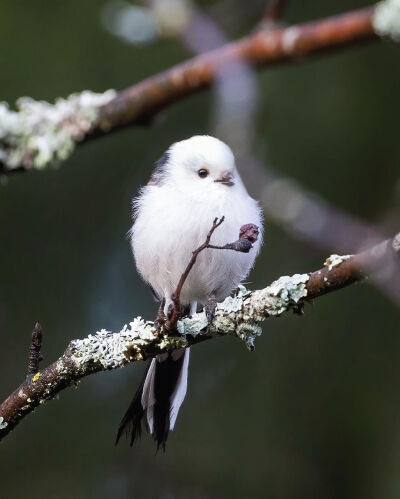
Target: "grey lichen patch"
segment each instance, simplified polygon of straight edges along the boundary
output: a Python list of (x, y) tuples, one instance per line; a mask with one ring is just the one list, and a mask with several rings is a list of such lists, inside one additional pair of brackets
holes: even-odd
[(3, 417), (0, 417), (0, 430), (3, 429), (4, 429), (8, 426), (8, 422), (5, 421)]
[(400, 40), (400, 0), (384, 0), (379, 2), (375, 8), (373, 19), (373, 26), (376, 33), (381, 36), (388, 36), (398, 43)]
[(103, 329), (81, 340), (75, 340), (70, 344), (71, 354), (71, 358), (76, 365), (81, 370), (85, 370), (91, 364), (95, 365), (99, 364), (105, 369), (112, 369), (120, 367), (133, 360), (138, 360), (141, 356), (141, 350), (147, 345), (154, 342), (156, 333), (152, 322), (146, 322), (139, 316), (127, 325), (118, 333), (113, 333)]
[(244, 287), (243, 285), (239, 285), (236, 292), (235, 292), (234, 296), (229, 296), (224, 300), (223, 305), (223, 309), (228, 313), (237, 312), (241, 310), (243, 306), (243, 302), (246, 297), (250, 296), (251, 292)]
[(292, 276), (284, 276), (262, 290), (252, 291), (247, 290), (244, 286), (240, 286), (236, 294), (227, 298), (217, 306), (214, 319), (208, 327), (204, 312), (183, 320), (178, 325), (178, 331), (183, 335), (190, 334), (194, 336), (205, 331), (212, 335), (235, 335), (244, 341), (249, 349), (254, 350), (254, 339), (262, 333), (259, 324), (269, 316), (278, 316), (289, 309), (308, 295), (306, 286), (309, 279), (309, 274), (296, 274)]
[(157, 25), (157, 28), (161, 35), (168, 37), (172, 37), (179, 36), (187, 27), (193, 13), (193, 9), (192, 2), (188, 0), (165, 0), (152, 3), (152, 13)]
[[(244, 286), (240, 285), (237, 290), (234, 296), (227, 297), (222, 303), (218, 304), (215, 313), (215, 317), (212, 324), (211, 330), (219, 334), (231, 334), (239, 323), (243, 320), (243, 314), (241, 314), (244, 304), (244, 299), (252, 294)], [(177, 329), (179, 333), (184, 336), (189, 335), (194, 337), (200, 334), (210, 331), (207, 317), (204, 311), (203, 311), (191, 317), (186, 317), (177, 323)]]
[(280, 298), (283, 303), (288, 303), (292, 302), (297, 303), (303, 298), (307, 295), (306, 283), (308, 282), (309, 278), (309, 274), (296, 274), (292, 276), (283, 276), (273, 283), (267, 288), (272, 295)]
[(187, 317), (177, 322), (177, 332), (183, 336), (189, 335), (195, 337), (207, 328), (208, 324), (205, 312), (200, 312), (202, 313), (198, 313), (191, 317)]
[(398, 233), (394, 238), (392, 242), (392, 247), (396, 252), (400, 252), (400, 233)]
[(19, 167), (41, 169), (65, 159), (71, 154), (74, 149), (76, 142), (81, 141), (89, 131), (94, 128), (98, 120), (100, 107), (106, 104), (115, 97), (116, 93), (113, 89), (102, 93), (95, 93), (87, 91), (71, 95), (65, 99), (59, 97), (54, 104), (25, 97), (19, 99), (16, 104), (16, 111), (11, 110), (7, 103), (0, 103), (0, 160), (4, 168), (11, 170)]
[(249, 315), (254, 320), (259, 322), (269, 316), (278, 316), (291, 308), (291, 306), (298, 303), (307, 296), (307, 290), (306, 285), (309, 279), (309, 274), (296, 274), (292, 276), (283, 276), (264, 289), (252, 292), (250, 298), (246, 299), (246, 304), (249, 309)]
[(68, 374), (68, 370), (63, 358), (60, 358), (56, 363), (56, 369), (59, 374), (59, 375), (63, 376)]
[(342, 255), (332, 254), (325, 260), (324, 265), (326, 267), (330, 270), (352, 257), (352, 255)]
[(299, 39), (301, 32), (301, 30), (295, 26), (294, 26), (284, 30), (282, 38), (282, 47), (285, 53), (291, 54), (297, 43)]
[(237, 332), (237, 336), (243, 341), (244, 341), (247, 347), (250, 351), (254, 351), (255, 347), (254, 342), (257, 337), (261, 335), (262, 331), (261, 327), (257, 324), (249, 322), (250, 323), (243, 322), (238, 325)]
[(186, 338), (185, 337), (169, 336), (164, 336), (160, 341), (158, 345), (158, 349), (168, 351), (180, 348), (186, 348), (189, 344)]
[(27, 397), (23, 390), (21, 388), (18, 393), (18, 397), (23, 399), (27, 398)]

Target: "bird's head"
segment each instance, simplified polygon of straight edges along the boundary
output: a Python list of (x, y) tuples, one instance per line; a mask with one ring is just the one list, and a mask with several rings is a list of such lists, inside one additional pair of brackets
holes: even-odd
[(164, 155), (154, 173), (150, 184), (154, 184), (167, 182), (189, 193), (200, 193), (205, 191), (222, 193), (227, 190), (242, 182), (237, 171), (233, 154), (230, 148), (223, 142), (216, 138), (209, 136), (194, 136), (190, 138), (173, 144)]

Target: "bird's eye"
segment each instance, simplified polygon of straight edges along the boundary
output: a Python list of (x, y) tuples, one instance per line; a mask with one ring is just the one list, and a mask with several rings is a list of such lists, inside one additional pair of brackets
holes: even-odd
[(203, 168), (201, 169), (199, 169), (197, 173), (200, 178), (204, 178), (208, 176), (209, 173), (207, 169)]

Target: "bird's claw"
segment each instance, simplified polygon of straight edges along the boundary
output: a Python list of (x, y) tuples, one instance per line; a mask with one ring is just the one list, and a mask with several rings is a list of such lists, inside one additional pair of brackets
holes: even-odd
[(217, 304), (217, 302), (214, 297), (210, 297), (207, 301), (204, 307), (205, 312), (208, 323), (209, 324), (212, 322), (215, 316), (215, 312)]
[(156, 318), (154, 322), (154, 326), (155, 328), (158, 333), (162, 330), (165, 324), (166, 320), (165, 314), (164, 313), (164, 309), (165, 301), (164, 299), (161, 303), (159, 308), (157, 314)]

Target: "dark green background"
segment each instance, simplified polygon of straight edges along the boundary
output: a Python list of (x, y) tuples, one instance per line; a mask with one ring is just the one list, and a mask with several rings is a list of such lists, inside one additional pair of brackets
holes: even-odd
[[(255, 352), (249, 353), (241, 342), (230, 339), (211, 341), (193, 348), (188, 395), (165, 454), (154, 455), (154, 445), (147, 436), (132, 450), (127, 445), (113, 446), (116, 427), (143, 372), (144, 365), (132, 365), (122, 370), (94, 375), (34, 412), (0, 445), (0, 496), (14, 498), (260, 498), (400, 498), (400, 344), (398, 308), (371, 285), (357, 285), (323, 298), (307, 308), (305, 317), (287, 316), (266, 322)], [(44, 365), (57, 358), (70, 340), (104, 328), (117, 330), (133, 316), (154, 317), (156, 305), (136, 273), (125, 234), (130, 225), (130, 199), (147, 179), (153, 162), (171, 142), (199, 133), (211, 132), (212, 93), (204, 93), (170, 108), (162, 120), (147, 128), (130, 129), (80, 147), (60, 169), (14, 176), (0, 188), (0, 397), (4, 398), (24, 377), (29, 336), (36, 319), (44, 325)], [(342, 209), (377, 224), (397, 205), (399, 196), (399, 68), (400, 48), (389, 41), (354, 48), (297, 64), (264, 70), (258, 74), (261, 96), (255, 145), (280, 173), (291, 176)], [(49, 100), (87, 88), (95, 91), (128, 86), (189, 56), (177, 40), (163, 40), (147, 47), (133, 48), (103, 31), (99, 18), (104, 1), (9, 1), (0, 3), (0, 99), (13, 103), (20, 95)], [(266, 243), (250, 279), (255, 289), (282, 275), (319, 268), (327, 253), (292, 238), (266, 220)], [(292, 0), (286, 18), (290, 22), (304, 21), (358, 7), (367, 2)], [(254, 15), (230, 36), (237, 36), (249, 30), (256, 20)]]

